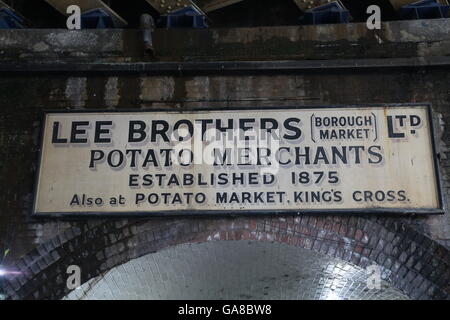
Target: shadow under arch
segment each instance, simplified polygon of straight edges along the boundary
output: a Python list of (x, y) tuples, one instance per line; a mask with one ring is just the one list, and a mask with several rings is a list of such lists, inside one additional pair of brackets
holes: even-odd
[(137, 219), (107, 220), (73, 223), (72, 227), (37, 247), (14, 264), (13, 268), (20, 271), (20, 275), (10, 275), (5, 278), (4, 289), (8, 299), (61, 299), (71, 291), (66, 287), (67, 269), (70, 265), (80, 266), (82, 284), (100, 275), (115, 267), (136, 258), (184, 243), (198, 243), (210, 241), (243, 240), (280, 242), (325, 254), (345, 261), (362, 268), (375, 264), (382, 266), (382, 278), (412, 299), (450, 299), (450, 255), (447, 249), (433, 240), (423, 235), (398, 219), (386, 217), (301, 215), (301, 216), (278, 216), (213, 218), (215, 217)]

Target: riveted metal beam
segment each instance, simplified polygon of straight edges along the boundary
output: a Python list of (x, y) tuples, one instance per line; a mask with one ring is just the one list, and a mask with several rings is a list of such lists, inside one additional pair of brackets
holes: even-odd
[(175, 10), (181, 9), (191, 5), (195, 5), (192, 1), (188, 0), (146, 0), (152, 7), (156, 9), (159, 13), (163, 14), (167, 14)]
[(101, 0), (44, 0), (56, 9), (63, 15), (67, 15), (67, 8), (71, 5), (78, 5), (83, 13), (87, 11), (100, 8), (104, 10), (110, 14), (116, 21), (119, 26), (124, 26), (128, 23), (117, 13), (113, 10)]
[(15, 15), (21, 19), (22, 21), (19, 22), (20, 26), (21, 25), (29, 24), (29, 21), (19, 12), (11, 7), (3, 1), (0, 0), (0, 9), (6, 9), (10, 10), (15, 13), (13, 14)]
[(7, 8), (13, 10), (12, 8), (2, 1), (0, 1), (0, 9), (3, 8)]
[[(244, 1), (242, 0), (198, 0), (194, 1), (186, 0), (145, 0), (149, 3), (157, 10), (162, 14), (166, 14), (172, 11), (186, 7), (195, 3), (202, 11), (206, 13), (226, 7)], [(332, 2), (334, 0), (293, 0), (301, 10), (305, 11), (306, 10)]]
[[(395, 9), (397, 10), (406, 5), (416, 2), (420, 1), (418, 0), (390, 0), (390, 2)], [(446, 0), (438, 0), (439, 3), (444, 4), (448, 4), (448, 1)]]
[(223, 8), (243, 1), (244, 0), (197, 0), (196, 3), (202, 10), (204, 12), (209, 12)]
[[(293, 0), (299, 8), (303, 11), (329, 3), (333, 2), (335, 1), (329, 0)], [(343, 7), (344, 7), (340, 1), (338, 1)]]

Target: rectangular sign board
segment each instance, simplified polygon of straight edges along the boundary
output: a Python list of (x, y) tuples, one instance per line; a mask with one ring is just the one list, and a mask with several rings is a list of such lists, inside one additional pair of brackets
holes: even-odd
[(403, 213), (443, 213), (430, 107), (426, 105), (375, 106), (347, 106), (333, 107), (197, 110), (193, 111), (79, 112), (45, 113), (33, 214), (39, 216), (176, 215), (302, 212)]

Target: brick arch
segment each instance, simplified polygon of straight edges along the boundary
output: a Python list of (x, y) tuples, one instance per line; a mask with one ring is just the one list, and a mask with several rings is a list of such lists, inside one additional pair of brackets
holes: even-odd
[(373, 263), (382, 266), (382, 278), (413, 299), (450, 299), (450, 255), (448, 249), (415, 230), (398, 218), (354, 216), (350, 217), (302, 215), (293, 217), (259, 217), (209, 218), (133, 220), (108, 220), (73, 223), (72, 227), (48, 241), (40, 245), (22, 258), (12, 267), (23, 272), (18, 276), (7, 276), (4, 285), (8, 299), (60, 299), (69, 293), (66, 287), (66, 270), (69, 265), (79, 265), (82, 271), (82, 283), (102, 274), (117, 266), (135, 258), (183, 243), (199, 243), (209, 241), (244, 240), (280, 242), (316, 251), (345, 261), (364, 268)]

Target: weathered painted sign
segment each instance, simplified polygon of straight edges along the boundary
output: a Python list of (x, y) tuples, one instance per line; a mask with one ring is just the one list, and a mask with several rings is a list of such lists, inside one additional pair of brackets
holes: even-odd
[(442, 204), (429, 107), (417, 105), (401, 106), (365, 106), (298, 108), (203, 110), (178, 112), (168, 111), (136, 112), (85, 112), (49, 113), (45, 115), (34, 207), (35, 215), (129, 215), (252, 213), (309, 212), (345, 211), (352, 212), (402, 212), (435, 213), (442, 212)]

